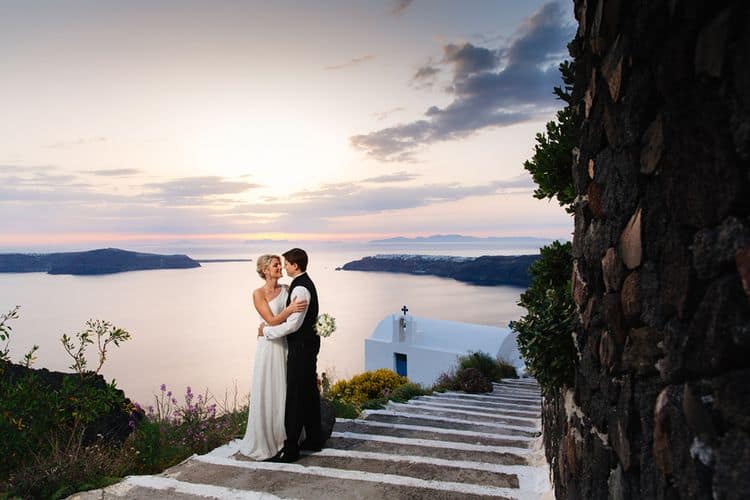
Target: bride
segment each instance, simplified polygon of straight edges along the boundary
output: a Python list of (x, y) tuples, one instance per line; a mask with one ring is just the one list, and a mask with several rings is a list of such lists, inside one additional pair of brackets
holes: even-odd
[[(247, 428), (239, 448), (240, 453), (254, 460), (265, 460), (275, 456), (282, 449), (286, 436), (284, 422), (286, 393), (287, 349), (286, 339), (267, 340), (260, 335), (256, 348)], [(288, 287), (277, 282), (282, 276), (281, 258), (276, 255), (263, 255), (257, 259), (256, 268), (259, 276), (266, 281), (263, 286), (253, 291), (253, 301), (255, 308), (266, 324), (273, 326), (283, 323), (291, 313), (303, 311), (308, 303), (295, 301), (285, 308), (288, 295)]]

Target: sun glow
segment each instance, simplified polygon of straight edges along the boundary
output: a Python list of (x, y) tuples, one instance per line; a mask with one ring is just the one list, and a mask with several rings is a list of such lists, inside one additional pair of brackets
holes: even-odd
[(330, 131), (306, 117), (282, 117), (266, 115), (249, 118), (240, 118), (222, 122), (219, 126), (202, 128), (188, 144), (195, 162), (204, 165), (211, 165), (217, 174), (234, 177), (244, 177), (250, 182), (261, 184), (263, 189), (244, 193), (248, 201), (261, 195), (283, 198), (293, 192), (320, 184), (338, 173), (343, 158), (350, 154), (347, 144), (339, 131)]

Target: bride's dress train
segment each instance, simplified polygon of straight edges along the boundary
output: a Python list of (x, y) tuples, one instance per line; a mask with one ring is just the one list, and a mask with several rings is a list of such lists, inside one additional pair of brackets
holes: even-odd
[[(282, 449), (286, 436), (284, 424), (286, 393), (287, 349), (286, 339), (267, 340), (263, 337), (258, 337), (253, 370), (252, 386), (250, 394), (248, 421), (246, 432), (238, 447), (240, 453), (254, 460), (264, 460), (274, 456)], [(284, 285), (278, 296), (268, 303), (273, 314), (277, 315), (285, 308), (289, 289)]]

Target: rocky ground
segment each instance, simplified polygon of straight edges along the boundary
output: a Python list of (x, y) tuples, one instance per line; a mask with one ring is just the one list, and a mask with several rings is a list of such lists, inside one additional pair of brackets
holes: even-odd
[(322, 451), (305, 455), (295, 464), (285, 464), (248, 461), (236, 453), (237, 442), (232, 442), (205, 455), (195, 456), (159, 475), (130, 477), (106, 489), (80, 493), (70, 498), (81, 500), (125, 498), (150, 499), (160, 498), (191, 499), (199, 498), (258, 499), (303, 498), (308, 499), (457, 499), (488, 497), (512, 499), (533, 499), (549, 497), (548, 469), (540, 442), (540, 397), (538, 385), (530, 379), (505, 381), (494, 385), (493, 393), (474, 395), (452, 392), (416, 398), (407, 404), (390, 403), (386, 409), (366, 412), (360, 420), (337, 419), (333, 434)]

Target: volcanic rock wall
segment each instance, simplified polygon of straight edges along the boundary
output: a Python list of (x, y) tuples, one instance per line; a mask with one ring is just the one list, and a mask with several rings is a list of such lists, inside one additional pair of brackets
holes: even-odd
[(544, 415), (547, 446), (558, 499), (750, 498), (750, 2), (681, 0), (574, 0), (579, 29), (570, 49), (576, 64), (575, 95), (580, 96), (581, 140), (573, 155), (574, 183), (578, 196), (575, 218), (573, 291), (581, 322), (574, 335), (579, 358), (574, 387), (546, 401)]

